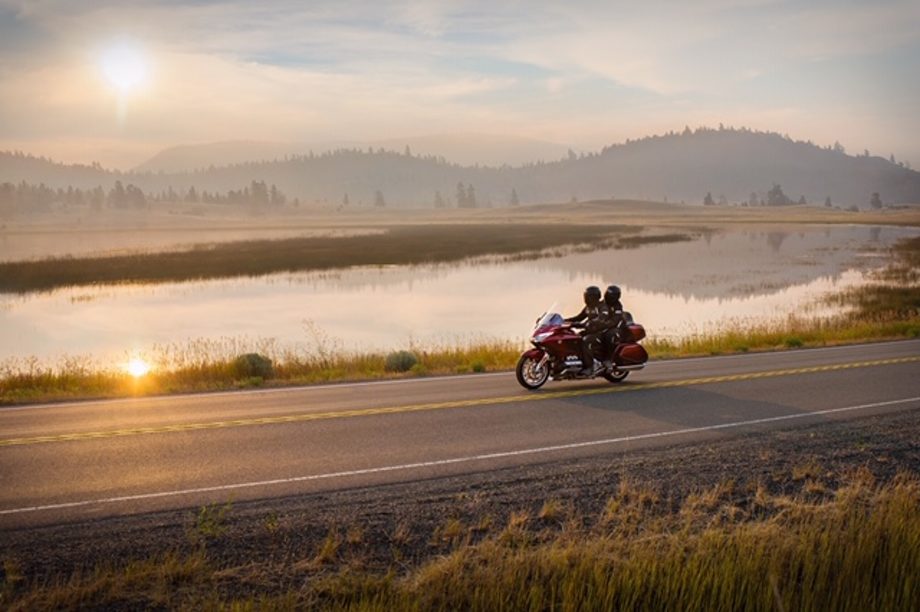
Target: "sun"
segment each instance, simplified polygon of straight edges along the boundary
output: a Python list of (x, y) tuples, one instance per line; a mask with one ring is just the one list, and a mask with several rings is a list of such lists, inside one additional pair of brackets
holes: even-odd
[(136, 378), (140, 378), (147, 374), (151, 370), (151, 366), (144, 360), (138, 357), (134, 357), (125, 366), (126, 371), (132, 376)]
[(102, 52), (99, 61), (99, 67), (106, 81), (121, 95), (126, 95), (144, 87), (148, 82), (150, 75), (150, 65), (147, 57), (142, 50), (135, 46), (126, 43), (122, 43), (108, 48)]

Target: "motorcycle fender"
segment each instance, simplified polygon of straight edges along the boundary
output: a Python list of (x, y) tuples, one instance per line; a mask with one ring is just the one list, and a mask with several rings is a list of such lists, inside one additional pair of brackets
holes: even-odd
[(543, 358), (545, 353), (542, 349), (536, 348), (532, 348), (525, 351), (522, 355), (522, 357), (525, 357), (538, 360)]

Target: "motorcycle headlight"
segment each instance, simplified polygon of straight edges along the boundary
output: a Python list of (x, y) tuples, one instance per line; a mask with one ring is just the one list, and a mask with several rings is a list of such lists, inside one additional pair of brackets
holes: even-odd
[(532, 337), (532, 342), (540, 343), (544, 341), (551, 336), (553, 332), (546, 332), (537, 334)]

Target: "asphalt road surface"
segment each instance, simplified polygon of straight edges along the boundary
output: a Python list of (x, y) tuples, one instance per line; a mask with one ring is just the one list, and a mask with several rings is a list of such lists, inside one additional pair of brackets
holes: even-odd
[(256, 391), (0, 408), (0, 529), (43, 525), (232, 501), (279, 498), (299, 494), (437, 477), (680, 443), (701, 442), (767, 428), (785, 428), (887, 412), (920, 409), (920, 340), (865, 345), (656, 362), (618, 386), (602, 380), (548, 384), (538, 392), (523, 391), (510, 373), (502, 373)]

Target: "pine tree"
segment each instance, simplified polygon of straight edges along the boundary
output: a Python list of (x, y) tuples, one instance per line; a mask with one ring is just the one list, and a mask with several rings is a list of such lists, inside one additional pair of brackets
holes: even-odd
[(116, 180), (114, 187), (110, 191), (108, 197), (108, 202), (110, 207), (119, 208), (123, 208), (126, 204), (126, 193), (123, 185), (120, 180)]
[(477, 208), (477, 203), (476, 196), (474, 188), (472, 184), (470, 184), (467, 189), (466, 198), (467, 206), (470, 208)]
[(792, 202), (782, 190), (780, 184), (774, 184), (767, 194), (767, 205), (772, 206), (783, 206), (791, 204)]
[(458, 182), (457, 187), (457, 193), (456, 197), (457, 201), (457, 208), (467, 208), (468, 206), (467, 195), (465, 186), (462, 182)]

